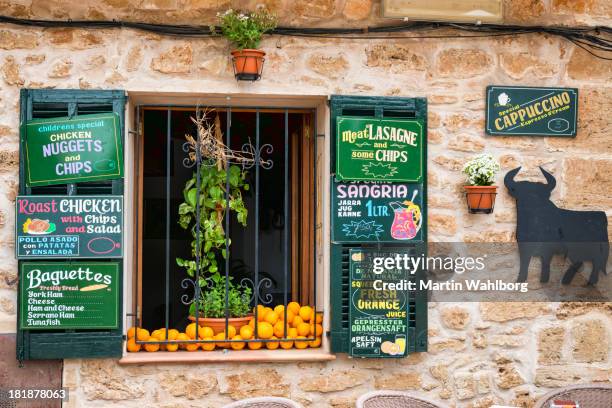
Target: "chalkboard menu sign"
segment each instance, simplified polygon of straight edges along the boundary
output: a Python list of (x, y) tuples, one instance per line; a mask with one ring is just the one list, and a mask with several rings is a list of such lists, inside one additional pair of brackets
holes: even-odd
[(393, 183), (379, 182), (346, 182), (332, 180), (332, 241), (344, 243), (355, 242), (388, 242), (405, 243), (422, 240), (422, 225), (424, 216), (421, 211), (423, 200), (422, 184)]
[(40, 119), (31, 120), (26, 123), (25, 154), (26, 182), (27, 186), (39, 186), (121, 178), (123, 174), (123, 158), (121, 132), (119, 116), (115, 113), (106, 113), (102, 114), (84, 115), (73, 118), (64, 117), (60, 118)]
[(394, 119), (383, 119), (339, 116), (337, 120), (336, 175), (337, 180), (421, 182), (423, 174), (423, 140), (424, 128), (422, 120)]
[(115, 262), (89, 262), (57, 263), (23, 262), (21, 266), (20, 287), (20, 328), (29, 330), (44, 329), (112, 329), (118, 327), (119, 282), (119, 264)]
[(486, 102), (486, 132), (490, 135), (524, 135), (547, 136), (576, 136), (578, 92), (577, 88), (526, 87), (512, 86), (488, 86)]
[(401, 253), (395, 252), (370, 250), (366, 249), (350, 249), (350, 289), (349, 322), (350, 328), (349, 343), (349, 354), (358, 357), (404, 357), (407, 353), (408, 317), (409, 307), (408, 290), (399, 285), (406, 285), (408, 272), (404, 269), (400, 269), (395, 263), (391, 268), (389, 259), (395, 259)]
[(17, 258), (116, 258), (122, 256), (123, 216), (123, 196), (19, 196), (16, 200), (16, 254)]

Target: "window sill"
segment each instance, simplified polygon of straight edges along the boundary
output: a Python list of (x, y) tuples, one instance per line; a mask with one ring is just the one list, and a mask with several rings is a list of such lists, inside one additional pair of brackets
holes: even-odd
[(205, 351), (185, 352), (160, 352), (150, 353), (142, 352), (125, 354), (119, 361), (119, 364), (177, 363), (190, 363), (199, 362), (203, 363), (234, 362), (299, 362), (331, 361), (336, 359), (336, 355), (322, 350), (314, 350), (259, 350), (255, 351), (251, 350), (224, 350), (204, 352)]

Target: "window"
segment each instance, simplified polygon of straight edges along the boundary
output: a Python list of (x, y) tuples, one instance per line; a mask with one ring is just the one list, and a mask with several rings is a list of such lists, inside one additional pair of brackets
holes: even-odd
[[(315, 111), (311, 109), (229, 108), (209, 108), (209, 118), (221, 131), (219, 135), (225, 145), (235, 152), (254, 155), (255, 162), (233, 163), (246, 173), (245, 181), (250, 188), (241, 194), (248, 213), (245, 227), (240, 225), (234, 212), (228, 211), (222, 225), (231, 241), (228, 257), (216, 256), (221, 277), (229, 276), (233, 285), (248, 286), (252, 292), (249, 310), (257, 304), (270, 307), (296, 301), (303, 305), (314, 306), (317, 298), (315, 268), (315, 212), (317, 195), (315, 191)], [(135, 189), (136, 270), (134, 282), (134, 312), (143, 328), (176, 328), (181, 331), (190, 323), (189, 316), (196, 291), (205, 293), (211, 289), (212, 282), (198, 285), (177, 262), (176, 258), (193, 259), (191, 252), (192, 233), (179, 225), (179, 207), (185, 199), (183, 190), (186, 182), (195, 174), (197, 166), (189, 157), (186, 135), (197, 136), (197, 130), (192, 118), (196, 117), (196, 107), (139, 106), (138, 113), (140, 134), (135, 141)], [(206, 177), (206, 167), (201, 167), (200, 178)], [(308, 334), (305, 338), (314, 340), (316, 336)]]

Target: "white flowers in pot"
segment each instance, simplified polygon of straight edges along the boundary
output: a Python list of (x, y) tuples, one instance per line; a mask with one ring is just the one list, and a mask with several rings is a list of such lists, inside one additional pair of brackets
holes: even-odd
[(470, 184), (465, 186), (467, 199), (468, 208), (471, 213), (492, 213), (495, 201), (496, 191), (497, 187), (493, 185), (497, 174), (500, 170), (500, 163), (489, 154), (481, 154), (466, 163), (463, 168), (463, 173), (467, 175), (467, 183)]

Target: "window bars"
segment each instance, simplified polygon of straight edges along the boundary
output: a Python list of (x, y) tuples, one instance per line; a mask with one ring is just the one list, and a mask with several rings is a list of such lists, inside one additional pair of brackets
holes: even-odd
[[(288, 337), (290, 324), (287, 320), (287, 304), (293, 300), (289, 298), (288, 280), (290, 273), (290, 222), (283, 222), (283, 274), (284, 332), (282, 338), (268, 339), (258, 338), (259, 315), (259, 305), (270, 305), (273, 301), (273, 295), (264, 292), (275, 285), (269, 277), (261, 278), (259, 273), (260, 259), (260, 236), (259, 225), (261, 173), (271, 169), (274, 163), (263, 156), (273, 153), (273, 146), (260, 139), (260, 107), (253, 107), (256, 114), (255, 146), (250, 143), (242, 145), (242, 154), (253, 159), (240, 162), (243, 170), (254, 169), (255, 178), (254, 195), (255, 202), (254, 215), (254, 271), (252, 279), (244, 278), (238, 283), (242, 288), (248, 287), (252, 288), (250, 303), (254, 310), (254, 333), (252, 339), (232, 340), (228, 336), (229, 317), (230, 239), (230, 221), (229, 200), (230, 182), (229, 162), (226, 174), (226, 190), (225, 194), (226, 208), (224, 221), (226, 233), (225, 246), (225, 314), (224, 339), (203, 340), (199, 338), (200, 325), (199, 320), (201, 313), (196, 303), (195, 312), (195, 339), (185, 340), (169, 340), (166, 333), (165, 340), (138, 341), (138, 330), (144, 330), (136, 324), (135, 343), (140, 344), (169, 344), (244, 343), (257, 342), (261, 343), (291, 341), (297, 340)], [(171, 151), (172, 143), (171, 108), (164, 104), (167, 110), (166, 147), (166, 206), (165, 279), (165, 329), (167, 334), (170, 328), (170, 223), (172, 219), (170, 202), (171, 186)], [(290, 172), (289, 108), (271, 108), (264, 109), (281, 109), (284, 113), (284, 219), (290, 220), (289, 184)], [(201, 142), (198, 131), (195, 153), (195, 162), (188, 157), (183, 160), (183, 167), (195, 167), (196, 177), (196, 239), (200, 239), (200, 201), (201, 169), (203, 158), (199, 147)], [(181, 287), (187, 290), (192, 287), (193, 297), (183, 293), (180, 300), (186, 306), (199, 301), (202, 292), (208, 290), (210, 285), (200, 285), (199, 274), (201, 261), (199, 251), (196, 251), (196, 272), (193, 278), (186, 278), (181, 281)], [(316, 163), (317, 141), (315, 136), (314, 141), (315, 158), (313, 171), (314, 209), (312, 218), (314, 241), (312, 247), (312, 256), (316, 261), (316, 217), (318, 205), (317, 200), (317, 167)], [(225, 146), (230, 146), (231, 138), (232, 109), (228, 106), (220, 106), (219, 109), (225, 109), (226, 115)], [(317, 309), (317, 265), (315, 261), (313, 279), (313, 313), (316, 323)], [(306, 342), (314, 341), (324, 333), (317, 333), (315, 323), (315, 332), (298, 341)], [(190, 148), (187, 141), (182, 147), (187, 154)], [(314, 127), (316, 130), (316, 116), (313, 110)], [(134, 293), (139, 294), (137, 279)], [(141, 317), (134, 313), (138, 324)], [(225, 348), (224, 352), (231, 352), (230, 348)]]

